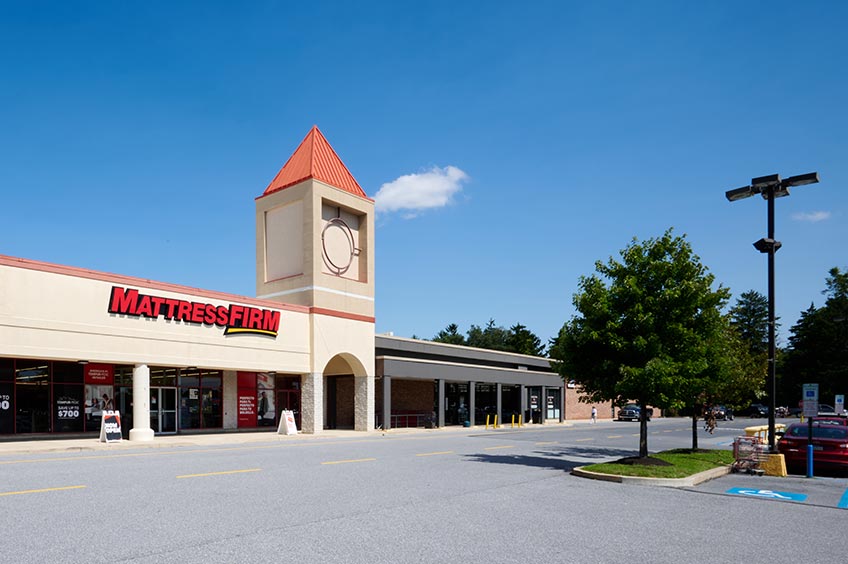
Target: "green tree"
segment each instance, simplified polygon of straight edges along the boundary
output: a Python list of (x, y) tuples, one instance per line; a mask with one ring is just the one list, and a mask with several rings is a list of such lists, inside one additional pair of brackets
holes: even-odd
[[(565, 324), (552, 344), (550, 355), (555, 360), (554, 366), (566, 380), (574, 379), (585, 394), (581, 399), (588, 403), (637, 401), (641, 405), (665, 409), (682, 407), (690, 403), (693, 391), (690, 381), (704, 378), (711, 358), (711, 346), (719, 341), (715, 334), (721, 330), (721, 309), (729, 298), (729, 290), (722, 288), (711, 290), (714, 278), (701, 263), (684, 237), (676, 237), (670, 228), (661, 237), (641, 242), (634, 240), (620, 253), (621, 261), (611, 258), (606, 262), (595, 262), (596, 274), (580, 278), (579, 289), (573, 300), (578, 314)], [(647, 409), (641, 409), (639, 455), (647, 457)]]
[(752, 352), (767, 354), (768, 349), (768, 326), (769, 322), (768, 301), (767, 297), (753, 290), (741, 294), (730, 311), (731, 321), (739, 336), (748, 344)]
[(509, 332), (503, 327), (495, 325), (494, 319), (490, 319), (484, 329), (480, 327), (472, 324), (467, 334), (466, 346), (501, 351), (510, 351), (509, 338)]
[(835, 394), (848, 394), (848, 317), (848, 273), (832, 267), (825, 282), (825, 304), (818, 309), (813, 305), (802, 313), (798, 321), (791, 329), (788, 348), (782, 356), (779, 398), (784, 404), (793, 405), (800, 399), (802, 383), (818, 383), (820, 402), (829, 403)]
[(707, 361), (704, 371), (694, 375), (687, 383), (688, 394), (691, 399), (692, 435), (692, 449), (698, 449), (698, 437), (697, 433), (699, 416), (704, 414), (704, 409), (721, 404), (736, 410), (750, 402), (750, 398), (764, 387), (766, 372), (765, 355), (751, 351), (749, 341), (741, 336), (729, 317), (725, 316), (718, 322), (717, 331), (710, 332), (705, 343), (706, 347)]
[(466, 345), (465, 339), (458, 331), (458, 325), (454, 323), (451, 323), (444, 329), (439, 332), (431, 341), (457, 345)]
[(535, 356), (543, 356), (545, 348), (539, 337), (527, 329), (524, 325), (517, 323), (510, 328), (507, 337), (507, 344), (509, 352)]

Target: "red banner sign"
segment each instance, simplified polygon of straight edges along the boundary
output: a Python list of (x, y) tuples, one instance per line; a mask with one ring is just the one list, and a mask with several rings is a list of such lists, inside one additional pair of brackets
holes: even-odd
[(248, 428), (257, 426), (257, 416), (256, 405), (257, 399), (255, 389), (239, 389), (238, 394), (238, 428)]
[(114, 385), (114, 366), (110, 364), (103, 364), (89, 363), (84, 366), (84, 382), (87, 384), (91, 384)]

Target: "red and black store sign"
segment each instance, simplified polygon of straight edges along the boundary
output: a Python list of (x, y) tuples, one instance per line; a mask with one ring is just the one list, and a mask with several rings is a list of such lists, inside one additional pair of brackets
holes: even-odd
[(201, 302), (195, 302), (158, 296), (142, 294), (135, 289), (116, 286), (112, 288), (108, 311), (113, 314), (150, 318), (162, 318), (167, 320), (224, 327), (224, 334), (255, 334), (276, 337), (279, 329), (281, 313), (277, 311), (233, 304), (222, 306)]

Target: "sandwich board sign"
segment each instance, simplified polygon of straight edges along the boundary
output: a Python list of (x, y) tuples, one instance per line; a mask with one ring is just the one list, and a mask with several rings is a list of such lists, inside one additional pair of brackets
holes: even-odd
[(281, 417), (278, 430), (278, 434), (290, 435), (294, 435), (298, 433), (294, 416), (293, 411), (289, 410), (283, 410), (281, 413)]
[(103, 411), (101, 421), (100, 442), (118, 442), (122, 440), (121, 424), (119, 411)]

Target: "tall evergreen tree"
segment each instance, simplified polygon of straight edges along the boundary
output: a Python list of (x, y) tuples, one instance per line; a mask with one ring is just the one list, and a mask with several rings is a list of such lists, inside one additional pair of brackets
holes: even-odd
[(751, 351), (757, 353), (768, 353), (768, 327), (769, 321), (768, 298), (757, 291), (751, 290), (741, 294), (730, 311), (731, 322), (740, 338), (749, 345)]
[(820, 402), (829, 403), (836, 394), (848, 394), (848, 273), (832, 267), (825, 282), (825, 304), (818, 309), (813, 305), (802, 313), (797, 323), (792, 327), (788, 348), (782, 357), (780, 386), (778, 395), (781, 402), (788, 405), (794, 405), (801, 399), (801, 388), (804, 383), (818, 383)]
[(517, 323), (510, 328), (508, 333), (507, 342), (510, 352), (535, 356), (543, 356), (545, 348), (540, 339), (540, 338), (527, 329), (524, 325)]
[(509, 338), (509, 332), (503, 327), (495, 325), (494, 319), (490, 319), (484, 329), (473, 324), (467, 333), (466, 346), (492, 350), (505, 351), (510, 351)]
[(439, 332), (431, 341), (457, 345), (466, 345), (465, 338), (458, 331), (458, 325), (454, 323), (451, 323), (444, 329)]

